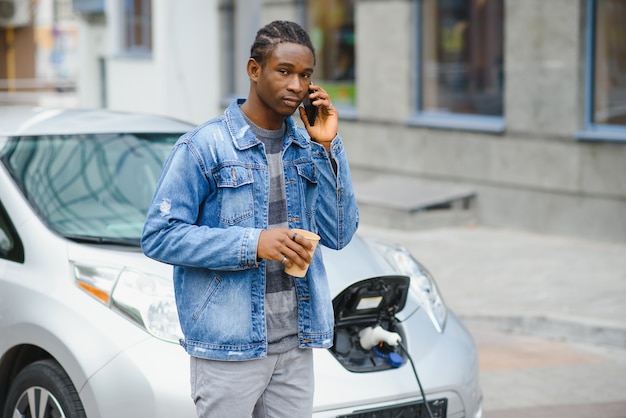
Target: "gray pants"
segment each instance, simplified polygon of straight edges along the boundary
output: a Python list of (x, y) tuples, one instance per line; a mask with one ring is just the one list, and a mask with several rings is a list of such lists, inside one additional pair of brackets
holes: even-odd
[(191, 357), (190, 365), (191, 375), (191, 390), (197, 413), (199, 418), (245, 418), (310, 417), (312, 413), (314, 387), (313, 354), (311, 349), (301, 349), (297, 348), (283, 354), (270, 355), (266, 358), (246, 361), (217, 361)]

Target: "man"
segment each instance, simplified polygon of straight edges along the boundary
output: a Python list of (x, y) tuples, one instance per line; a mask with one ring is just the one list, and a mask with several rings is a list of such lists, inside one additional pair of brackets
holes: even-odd
[[(328, 348), (333, 342), (334, 314), (320, 247), (310, 256), (311, 243), (290, 229), (301, 228), (320, 234), (320, 244), (337, 250), (348, 244), (357, 228), (358, 212), (346, 156), (341, 139), (337, 134), (338, 114), (325, 90), (311, 82), (315, 61), (314, 49), (306, 32), (294, 22), (274, 21), (258, 31), (247, 66), (251, 86), (247, 99), (236, 101), (222, 114), (180, 137), (166, 163), (149, 211), (142, 240), (142, 248), (149, 257), (174, 265), (174, 281), (178, 312), (184, 336), (183, 346), (190, 355), (192, 395), (199, 417), (306, 417), (312, 414), (314, 380), (311, 348)], [(301, 104), (307, 96), (319, 110), (312, 127)], [(283, 269), (294, 265), (309, 267), (304, 278), (287, 275)], [(305, 128), (297, 127), (291, 115), (298, 109)]]

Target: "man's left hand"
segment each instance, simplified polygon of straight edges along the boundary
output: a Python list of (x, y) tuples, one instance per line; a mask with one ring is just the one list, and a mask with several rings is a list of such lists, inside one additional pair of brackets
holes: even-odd
[(330, 146), (332, 141), (336, 136), (338, 132), (338, 111), (333, 105), (327, 92), (319, 86), (311, 84), (308, 88), (313, 91), (309, 96), (310, 100), (313, 105), (318, 107), (318, 113), (313, 126), (310, 125), (306, 112), (303, 106), (299, 107), (300, 116), (312, 140), (324, 146), (327, 151), (330, 151)]

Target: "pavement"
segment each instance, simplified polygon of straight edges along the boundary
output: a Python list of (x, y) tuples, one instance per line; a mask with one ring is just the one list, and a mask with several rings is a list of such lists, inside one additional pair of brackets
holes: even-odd
[(402, 230), (362, 225), (359, 234), (405, 245), (433, 275), (448, 307), (460, 317), (474, 337), (479, 351), (481, 384), (484, 392), (484, 418), (551, 417), (596, 417), (619, 418), (626, 417), (626, 245), (470, 225), (418, 230)]
[(423, 230), (400, 230), (362, 225), (359, 231), (363, 236), (370, 236), (405, 245), (413, 254), (434, 276), (446, 302), (461, 318), (474, 324), (488, 324), (498, 329), (528, 332), (534, 334), (618, 347), (626, 349), (626, 245), (600, 242), (557, 236), (549, 236), (519, 231), (472, 226), (464, 226)]

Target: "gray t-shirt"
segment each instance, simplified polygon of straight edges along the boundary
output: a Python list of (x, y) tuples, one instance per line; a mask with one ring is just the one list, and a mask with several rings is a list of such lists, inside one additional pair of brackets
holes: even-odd
[[(298, 330), (297, 301), (293, 278), (285, 273), (283, 263), (273, 260), (266, 260), (266, 284), (265, 307), (268, 343), (268, 354), (284, 353), (298, 346), (297, 334)], [(283, 142), (285, 135), (285, 127), (275, 131), (260, 128), (246, 118), (254, 134), (264, 145), (269, 168), (270, 184), (268, 220), (268, 228), (288, 228), (287, 210), (282, 159)]]

